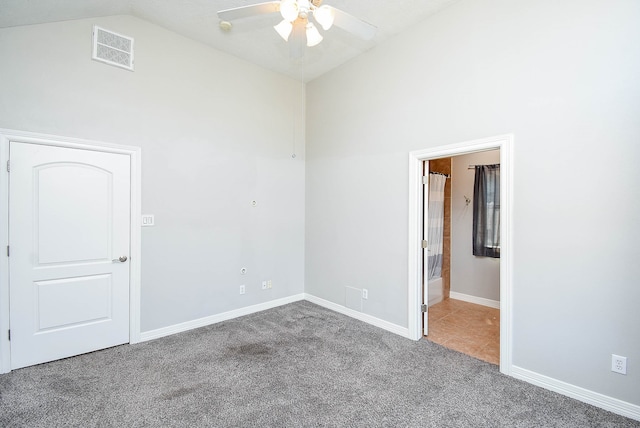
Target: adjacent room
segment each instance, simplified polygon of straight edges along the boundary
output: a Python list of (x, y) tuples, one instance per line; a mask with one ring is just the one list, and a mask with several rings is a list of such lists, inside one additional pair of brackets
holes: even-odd
[[(640, 177), (635, 161), (640, 155), (640, 2), (633, 0), (317, 0), (53, 1), (0, 0), (0, 240), (7, 249), (0, 257), (0, 426), (640, 426), (639, 324), (640, 201), (635, 198)], [(479, 196), (483, 171), (496, 180)], [(473, 214), (477, 202), (493, 220), (488, 223)]]
[[(429, 178), (425, 191), (428, 196), (425, 200), (428, 207), (425, 225), (426, 259), (423, 264), (426, 268), (425, 280), (428, 309), (428, 325), (426, 338), (447, 347), (495, 364), (500, 362), (500, 221), (499, 149), (426, 161), (424, 168)], [(491, 189), (491, 195), (487, 194), (486, 189)]]

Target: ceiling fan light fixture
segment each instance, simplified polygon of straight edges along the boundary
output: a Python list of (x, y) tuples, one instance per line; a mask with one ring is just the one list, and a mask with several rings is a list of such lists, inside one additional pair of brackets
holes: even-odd
[(323, 5), (315, 9), (313, 13), (314, 18), (321, 26), (325, 31), (330, 29), (334, 23), (335, 15), (335, 11), (331, 6), (327, 5)]
[(323, 39), (322, 35), (320, 34), (318, 30), (313, 23), (308, 23), (306, 26), (307, 46), (312, 47), (318, 45)]
[(295, 21), (298, 17), (299, 12), (298, 5), (296, 0), (282, 0), (280, 4), (280, 12), (284, 20), (291, 22)]
[(277, 25), (273, 27), (281, 37), (286, 41), (288, 41), (290, 35), (291, 35), (293, 28), (293, 24), (285, 19), (282, 21)]
[[(327, 31), (335, 25), (343, 30), (356, 36), (363, 40), (371, 40), (375, 35), (376, 27), (341, 10), (327, 5), (323, 5), (323, 0), (282, 0), (268, 1), (260, 0), (263, 2), (217, 11), (218, 16), (221, 21), (220, 28), (224, 31), (228, 31), (231, 27), (231, 21), (256, 16), (277, 14), (279, 12), (284, 20), (273, 27), (277, 33), (289, 44), (290, 58), (298, 59), (303, 57), (305, 44), (310, 47), (316, 46), (323, 41), (323, 36), (318, 27)], [(242, 0), (247, 4), (253, 0)]]

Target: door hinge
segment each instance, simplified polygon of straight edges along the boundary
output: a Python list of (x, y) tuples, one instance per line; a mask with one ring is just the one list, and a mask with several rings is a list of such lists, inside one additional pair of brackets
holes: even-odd
[(427, 240), (422, 240), (422, 248), (425, 249), (427, 248)]
[(7, 257), (11, 256), (10, 255), (10, 247), (8, 244), (7, 249)]
[(424, 185), (428, 184), (428, 178), (427, 176), (423, 176), (422, 179), (422, 184)]
[(8, 333), (8, 339), (10, 342), (11, 338), (11, 332), (9, 328)]
[(10, 162), (11, 161), (7, 160), (7, 172), (10, 172)]
[(428, 311), (428, 307), (427, 304), (422, 304), (421, 307), (421, 311), (422, 313), (426, 313)]

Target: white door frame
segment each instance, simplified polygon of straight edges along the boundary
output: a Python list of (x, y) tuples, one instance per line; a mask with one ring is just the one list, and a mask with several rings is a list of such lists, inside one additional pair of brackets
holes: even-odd
[(496, 149), (500, 149), (501, 221), (500, 300), (500, 371), (510, 376), (512, 365), (512, 338), (513, 244), (512, 222), (513, 214), (513, 163), (512, 156), (513, 134), (508, 134), (416, 151), (409, 153), (409, 223), (408, 246), (409, 251), (408, 266), (408, 315), (409, 337), (413, 340), (419, 340), (422, 336), (422, 319), (420, 307), (422, 303), (422, 238), (423, 226), (422, 201), (422, 161)]
[(0, 219), (0, 255), (0, 373), (6, 373), (11, 370), (10, 357), (10, 342), (8, 336), (10, 325), (9, 282), (9, 258), (5, 249), (9, 241), (9, 179), (10, 175), (7, 170), (7, 165), (9, 158), (9, 145), (11, 141), (87, 150), (126, 155), (130, 157), (131, 177), (130, 258), (130, 302), (129, 339), (130, 343), (140, 343), (140, 283), (141, 249), (141, 151), (139, 147), (120, 145), (81, 139), (55, 136), (0, 128)]

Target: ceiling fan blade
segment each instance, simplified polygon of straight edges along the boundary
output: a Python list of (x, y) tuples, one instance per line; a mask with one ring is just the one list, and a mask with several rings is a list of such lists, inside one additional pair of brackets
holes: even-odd
[(280, 11), (280, 1), (270, 1), (251, 5), (234, 8), (218, 11), (217, 14), (220, 19), (226, 21), (231, 21), (258, 15), (261, 15), (275, 13)]
[(377, 30), (377, 27), (371, 24), (353, 16), (339, 9), (333, 8), (334, 12), (335, 12), (334, 25), (364, 40), (370, 40), (374, 37)]

